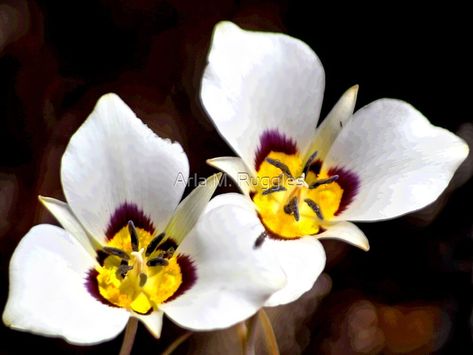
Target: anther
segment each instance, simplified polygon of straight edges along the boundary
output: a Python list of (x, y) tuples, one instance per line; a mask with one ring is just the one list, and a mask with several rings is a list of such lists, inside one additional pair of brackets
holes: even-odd
[(280, 169), (284, 174), (290, 178), (294, 178), (288, 166), (280, 161), (275, 159), (269, 158), (264, 159), (270, 164)]
[(129, 260), (130, 258), (130, 256), (124, 251), (120, 249), (112, 247), (108, 247), (107, 246), (103, 247), (103, 249), (104, 252), (110, 255), (113, 255), (125, 260)]
[(331, 183), (339, 179), (339, 175), (334, 175), (328, 178), (319, 180), (314, 183), (310, 185), (309, 189), (314, 189), (322, 185)]
[(160, 257), (155, 257), (157, 258), (153, 258), (147, 261), (147, 266), (152, 266), (150, 267), (157, 266), (167, 266), (169, 261), (164, 258)]
[(153, 253), (156, 249), (159, 243), (161, 242), (165, 235), (164, 231), (163, 233), (161, 233), (151, 240), (151, 241), (148, 245), (145, 252), (145, 256), (147, 257)]
[(315, 152), (311, 154), (311, 155), (308, 159), (306, 163), (303, 171), (306, 176), (310, 167), (317, 156), (318, 152), (319, 151), (315, 151)]
[(133, 269), (133, 266), (129, 266), (127, 261), (123, 259), (120, 265), (117, 270), (117, 274), (121, 276), (123, 278), (125, 278), (126, 274), (132, 269)]
[(142, 287), (146, 284), (147, 279), (147, 275), (144, 273), (140, 273), (139, 276), (139, 286)]
[(254, 244), (253, 248), (255, 249), (261, 247), (261, 246), (265, 240), (267, 236), (266, 230), (265, 232), (264, 230), (258, 237), (255, 241)]
[(284, 186), (280, 185), (275, 185), (277, 186), (273, 186), (267, 189), (262, 192), (262, 195), (267, 195), (271, 193), (282, 191), (286, 191), (287, 190)]
[(171, 248), (168, 248), (164, 255), (166, 255), (163, 257), (167, 258), (171, 258), (173, 255), (175, 251), (175, 248), (173, 247), (169, 247)]
[(310, 199), (306, 199), (304, 200), (307, 204), (316, 214), (319, 219), (323, 220), (324, 219), (319, 205), (312, 200)]
[(138, 251), (139, 244), (137, 232), (134, 224), (133, 221), (129, 220), (128, 223), (128, 228), (131, 240), (131, 244), (133, 252), (134, 251)]
[(299, 221), (299, 216), (300, 218), (298, 204), (298, 199), (295, 195), (289, 202), (289, 203), (284, 206), (284, 211), (285, 213), (291, 215), (292, 213), (296, 221)]

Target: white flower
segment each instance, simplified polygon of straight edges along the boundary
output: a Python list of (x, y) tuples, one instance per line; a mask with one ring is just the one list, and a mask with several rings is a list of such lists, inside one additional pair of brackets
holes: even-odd
[(286, 287), (275, 293), (266, 304), (270, 306), (291, 302), (312, 286), (325, 265), (325, 253), (318, 239), (333, 238), (344, 240), (365, 250), (369, 249), (368, 240), (356, 226), (348, 221), (371, 221), (392, 218), (419, 209), (435, 200), (445, 188), (457, 168), (468, 154), (468, 147), (462, 140), (447, 130), (434, 126), (415, 108), (401, 100), (379, 99), (353, 113), (358, 87), (353, 87), (346, 92), (316, 130), (324, 89), (324, 70), (316, 54), (303, 42), (282, 34), (246, 31), (229, 22), (222, 22), (215, 28), (201, 87), (201, 99), (206, 110), (220, 133), (240, 157), (222, 157), (209, 160), (209, 164), (226, 172), (237, 181), (244, 195), (234, 194), (219, 196), (210, 204), (233, 215), (253, 210), (247, 220), (235, 220), (232, 225), (243, 234), (249, 234), (248, 226), (260, 222), (259, 230), (252, 232), (257, 244), (272, 250), (278, 258), (289, 279)]
[(188, 177), (189, 167), (187, 158), (180, 145), (160, 138), (141, 122), (118, 96), (109, 93), (100, 99), (94, 111), (73, 136), (62, 158), (61, 177), (67, 203), (41, 196), (41, 201), (58, 220), (65, 229), (45, 224), (33, 227), (22, 240), (15, 251), (10, 264), (10, 291), (3, 317), (4, 323), (12, 328), (49, 336), (59, 336), (74, 344), (97, 343), (114, 337), (123, 330), (130, 316), (140, 319), (155, 337), (160, 337), (163, 312), (182, 327), (201, 330), (227, 327), (248, 317), (258, 310), (269, 296), (285, 283), (283, 273), (273, 273), (278, 266), (267, 261), (261, 251), (254, 253), (251, 239), (238, 238), (236, 231), (228, 227), (217, 234), (211, 220), (220, 218), (220, 210), (199, 217), (218, 184), (219, 174), (209, 178), (178, 205), (185, 187), (179, 177)]

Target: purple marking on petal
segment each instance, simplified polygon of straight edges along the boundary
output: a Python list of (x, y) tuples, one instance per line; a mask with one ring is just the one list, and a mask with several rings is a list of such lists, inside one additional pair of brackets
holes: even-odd
[(257, 172), (265, 158), (269, 155), (271, 151), (284, 153), (289, 155), (298, 153), (297, 146), (295, 141), (281, 133), (277, 129), (265, 130), (260, 137), (260, 144), (256, 152), (255, 159), (255, 168)]
[(161, 250), (166, 251), (170, 248), (172, 248), (175, 250), (177, 249), (178, 245), (173, 238), (168, 238), (157, 247), (157, 249)]
[(335, 183), (338, 183), (343, 190), (341, 201), (338, 209), (335, 215), (338, 215), (347, 209), (350, 204), (358, 192), (360, 184), (360, 179), (356, 174), (351, 171), (344, 168), (338, 167), (330, 168), (328, 172), (328, 176), (338, 175), (339, 177)]
[(119, 306), (115, 305), (103, 297), (100, 293), (97, 279), (98, 273), (99, 272), (95, 269), (91, 269), (88, 273), (85, 280), (85, 286), (90, 295), (96, 299), (98, 301), (105, 305), (117, 308), (121, 308)]
[(183, 294), (192, 287), (195, 283), (197, 279), (197, 274), (196, 267), (193, 260), (187, 255), (181, 254), (177, 256), (177, 262), (180, 268), (182, 277), (182, 282), (179, 287), (174, 294), (164, 301), (164, 303), (169, 302), (175, 299)]
[(105, 233), (108, 239), (111, 239), (118, 232), (124, 227), (128, 225), (128, 221), (132, 220), (135, 226), (135, 227), (143, 229), (151, 234), (153, 234), (155, 230), (155, 227), (150, 218), (134, 203), (124, 202), (115, 210), (110, 219), (107, 229)]
[(319, 159), (317, 159), (310, 165), (309, 170), (310, 171), (316, 174), (316, 176), (320, 173), (323, 162)]

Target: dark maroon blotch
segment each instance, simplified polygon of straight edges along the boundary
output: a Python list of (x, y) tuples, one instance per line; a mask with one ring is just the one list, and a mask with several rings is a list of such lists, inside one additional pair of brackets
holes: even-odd
[(256, 152), (255, 159), (255, 169), (258, 171), (261, 165), (265, 158), (269, 155), (271, 151), (284, 153), (289, 155), (298, 153), (297, 146), (295, 141), (281, 133), (277, 129), (265, 130), (260, 137), (260, 144)]
[(322, 165), (323, 162), (319, 159), (317, 159), (310, 165), (309, 170), (310, 171), (317, 175), (320, 173)]
[(102, 250), (98, 250), (96, 259), (99, 265), (103, 266), (106, 258), (110, 255), (106, 253)]
[(89, 293), (90, 294), (97, 300), (103, 304), (107, 305), (108, 306), (119, 308), (119, 307), (110, 302), (101, 295), (99, 289), (97, 278), (98, 274), (98, 271), (94, 269), (91, 269), (88, 273), (85, 280), (85, 286)]
[(346, 210), (358, 192), (360, 185), (360, 181), (357, 175), (351, 171), (344, 168), (338, 167), (330, 168), (328, 172), (328, 176), (338, 175), (339, 177), (335, 183), (338, 183), (343, 190), (343, 194), (341, 200), (340, 205), (335, 215), (339, 215), (341, 213)]
[(172, 248), (175, 250), (176, 250), (178, 245), (177, 244), (172, 238), (168, 238), (157, 247), (158, 250), (161, 250), (166, 251), (171, 248)]
[(145, 215), (143, 211), (134, 203), (124, 202), (115, 210), (110, 219), (107, 229), (105, 233), (108, 239), (111, 239), (118, 232), (124, 227), (128, 225), (128, 221), (133, 221), (135, 227), (143, 229), (152, 235), (155, 231), (155, 227), (149, 217)]
[(182, 277), (182, 282), (179, 287), (174, 294), (163, 302), (169, 302), (175, 299), (183, 294), (192, 287), (195, 283), (197, 279), (197, 275), (196, 268), (193, 261), (190, 257), (186, 255), (181, 254), (177, 256), (177, 262), (180, 268)]

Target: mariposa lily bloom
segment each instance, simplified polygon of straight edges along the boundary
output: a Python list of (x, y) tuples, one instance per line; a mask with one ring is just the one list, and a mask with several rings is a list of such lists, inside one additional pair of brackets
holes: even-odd
[(159, 137), (140, 121), (123, 101), (113, 93), (101, 97), (90, 116), (72, 137), (62, 158), (61, 179), (67, 203), (41, 196), (41, 201), (57, 219), (64, 228), (44, 224), (33, 227), (21, 241), (11, 258), (9, 298), (3, 316), (4, 323), (15, 329), (51, 336), (59, 336), (74, 344), (91, 344), (115, 337), (125, 326), (130, 316), (140, 319), (155, 337), (160, 337), (163, 313), (183, 327), (202, 330), (227, 327), (248, 317), (258, 310), (268, 297), (285, 283), (284, 273), (274, 273), (277, 263), (268, 262), (261, 253), (255, 253), (250, 239), (239, 237), (234, 230), (227, 228), (223, 236), (212, 223), (223, 213), (217, 210), (200, 216), (218, 184), (219, 175), (214, 175), (196, 188), (178, 205), (186, 185), (181, 178), (189, 175), (188, 160), (180, 145)]
[[(204, 107), (221, 135), (240, 157), (222, 157), (209, 160), (209, 164), (227, 173), (237, 181), (244, 194), (229, 194), (217, 197), (212, 204), (234, 216), (245, 213), (248, 217), (227, 221), (243, 234), (252, 233), (257, 247), (272, 249), (288, 277), (288, 284), (265, 303), (269, 306), (292, 302), (312, 286), (325, 265), (325, 253), (318, 239), (329, 238), (341, 239), (365, 250), (369, 250), (369, 243), (362, 231), (349, 221), (371, 221), (392, 218), (418, 209), (434, 201), (445, 188), (457, 168), (468, 154), (468, 147), (462, 140), (447, 130), (434, 126), (418, 111), (406, 102), (392, 99), (379, 99), (354, 112), (358, 87), (354, 86), (345, 93), (316, 130), (324, 89), (324, 70), (317, 56), (305, 43), (283, 34), (246, 31), (229, 22), (221, 22), (215, 28), (201, 87), (201, 97)], [(259, 231), (251, 226), (259, 222)]]

